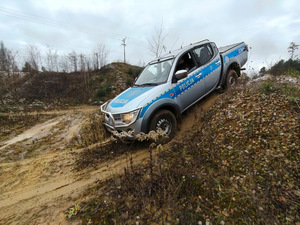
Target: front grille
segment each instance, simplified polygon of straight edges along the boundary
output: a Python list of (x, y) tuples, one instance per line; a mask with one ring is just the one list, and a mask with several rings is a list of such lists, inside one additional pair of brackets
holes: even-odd
[(121, 121), (121, 116), (119, 114), (115, 114), (117, 115), (114, 115), (114, 120), (117, 121)]

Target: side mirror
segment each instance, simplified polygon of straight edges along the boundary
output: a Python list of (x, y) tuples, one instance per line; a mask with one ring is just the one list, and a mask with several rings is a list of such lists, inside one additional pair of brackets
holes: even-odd
[(179, 80), (180, 80), (187, 77), (187, 70), (178, 70), (175, 74), (176, 79)]

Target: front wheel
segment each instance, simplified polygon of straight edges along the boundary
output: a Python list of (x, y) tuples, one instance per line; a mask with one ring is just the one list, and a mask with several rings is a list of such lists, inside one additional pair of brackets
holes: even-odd
[(173, 113), (168, 110), (161, 110), (155, 114), (152, 118), (150, 122), (149, 130), (152, 131), (150, 130), (158, 131), (160, 128), (164, 134), (165, 133), (168, 137), (166, 140), (166, 142), (171, 140), (175, 136), (177, 129), (177, 122), (176, 118)]
[(236, 71), (235, 70), (231, 70), (227, 73), (226, 82), (226, 89), (230, 89), (234, 87), (238, 84), (238, 76)]

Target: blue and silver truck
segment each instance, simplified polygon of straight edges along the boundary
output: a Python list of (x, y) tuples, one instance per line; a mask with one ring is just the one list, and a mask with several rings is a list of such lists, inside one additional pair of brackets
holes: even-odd
[(137, 134), (143, 133), (147, 133), (152, 130), (156, 131), (160, 129), (172, 140), (176, 132), (183, 112), (204, 97), (213, 91), (218, 88), (227, 88), (235, 85), (248, 58), (248, 46), (243, 42), (218, 48), (215, 43), (206, 39), (202, 41), (188, 45), (149, 62), (135, 81), (134, 85), (100, 107), (101, 111), (104, 115), (104, 125), (108, 131), (114, 134), (122, 133), (122, 139), (127, 140), (134, 140)]

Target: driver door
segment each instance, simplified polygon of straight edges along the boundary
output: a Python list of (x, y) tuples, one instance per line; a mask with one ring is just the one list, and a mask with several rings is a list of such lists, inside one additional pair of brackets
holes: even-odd
[[(198, 63), (196, 61), (192, 52), (187, 52), (189, 53), (185, 53), (182, 57), (186, 57), (184, 55), (188, 54), (188, 60), (191, 65), (190, 66), (191, 69), (188, 72), (188, 73), (187, 77), (177, 81), (176, 79), (173, 84), (173, 88), (175, 92), (177, 101), (181, 111), (182, 112), (192, 105), (193, 104), (201, 97), (205, 94), (205, 84), (203, 79), (200, 79), (202, 74), (201, 73), (201, 68), (198, 67)], [(179, 63), (181, 58), (179, 58), (177, 62), (177, 67)], [(175, 74), (176, 72), (178, 70), (175, 70)]]

